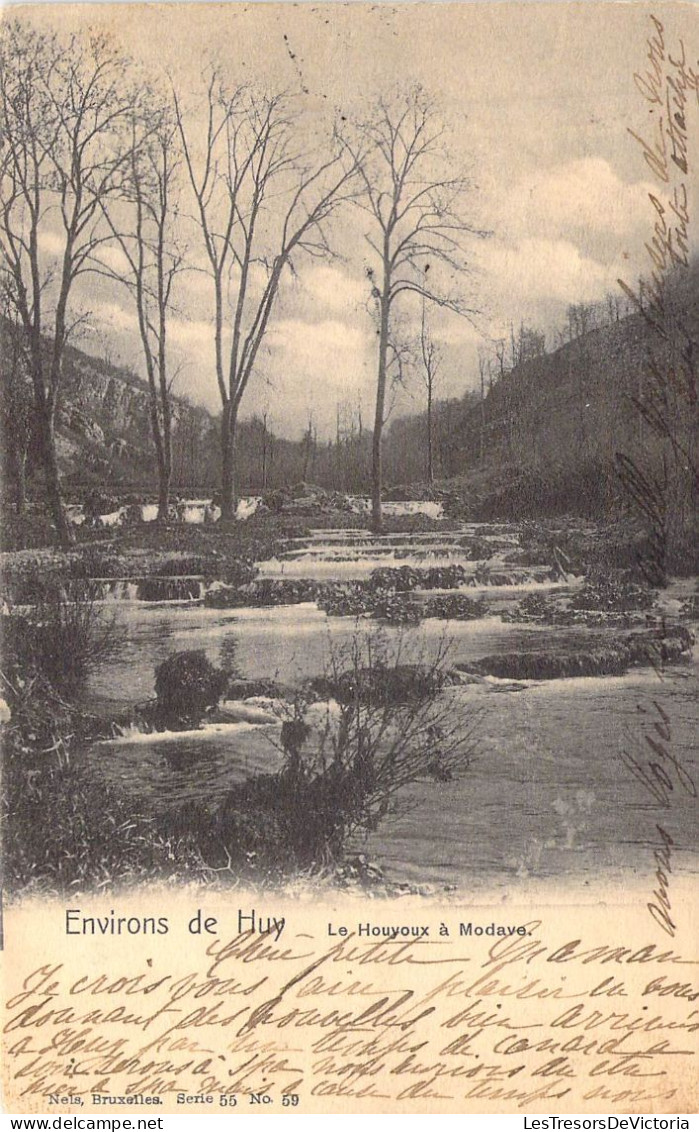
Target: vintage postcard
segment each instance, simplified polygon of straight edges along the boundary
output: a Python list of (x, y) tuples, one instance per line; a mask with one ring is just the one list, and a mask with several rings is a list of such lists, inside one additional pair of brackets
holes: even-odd
[(159, 1128), (168, 1113), (633, 1114), (637, 1127), (686, 1128), (697, 1099), (697, 370), (699, 355), (699, 8), (659, 3), (42, 4), (5, 6), (0, 23), (0, 291), (2, 455), (2, 1103), (5, 1113), (120, 1120), (119, 1128)]

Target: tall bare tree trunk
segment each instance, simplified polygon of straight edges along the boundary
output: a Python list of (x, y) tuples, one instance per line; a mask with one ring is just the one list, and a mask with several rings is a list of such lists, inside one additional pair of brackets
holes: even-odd
[(158, 459), (158, 469), (159, 491), (158, 512), (160, 518), (161, 511), (166, 516), (168, 511), (172, 474), (172, 409), (167, 378), (165, 343), (165, 329), (166, 313), (165, 306), (161, 303), (160, 320), (160, 333), (158, 367), (160, 415), (159, 441), (155, 440)]
[(170, 452), (162, 446), (156, 445), (158, 469), (158, 513), (157, 518), (159, 522), (166, 522), (168, 515), (170, 491), (172, 475), (172, 464)]
[(480, 427), (479, 450), (479, 461), (482, 463), (484, 457), (485, 443), (486, 412), (485, 403), (485, 359), (481, 357), (479, 366), (480, 372)]
[(161, 372), (161, 397), (162, 431), (161, 442), (156, 444), (158, 460), (158, 480), (159, 486), (158, 509), (158, 517), (167, 517), (172, 477), (172, 425), (171, 408), (163, 372)]
[(311, 439), (310, 434), (307, 434), (305, 438), (302, 476), (301, 477), (303, 483), (308, 482), (308, 478), (311, 455)]
[(168, 520), (169, 496), (171, 474), (171, 454), (166, 448), (161, 430), (157, 397), (153, 375), (149, 371), (149, 378), (151, 382), (150, 407), (151, 431), (155, 447), (158, 478), (158, 504), (157, 521), (162, 524)]
[(20, 516), (24, 514), (26, 506), (26, 454), (16, 453), (14, 458), (15, 468), (14, 504), (16, 516)]
[(384, 423), (389, 329), (390, 287), (390, 268), (385, 264), (384, 280), (385, 284), (380, 304), (379, 355), (378, 360), (377, 393), (372, 448), (372, 528), (376, 533), (380, 533), (383, 525), (382, 504), (382, 432)]
[(221, 520), (234, 520), (237, 508), (237, 493), (235, 460), (236, 454), (235, 446), (237, 419), (237, 408), (229, 401), (224, 408), (221, 427), (221, 482), (222, 486), (221, 507)]
[(60, 546), (64, 548), (70, 547), (74, 542), (74, 534), (66, 515), (60, 488), (60, 479), (55, 440), (54, 414), (46, 405), (40, 414), (41, 448), (46, 484), (47, 498), (49, 509), (57, 534)]
[(433, 448), (432, 425), (432, 383), (431, 379), (428, 385), (427, 408), (427, 479), (429, 484), (432, 485), (434, 480), (433, 463)]
[(265, 412), (262, 417), (263, 426), (262, 447), (262, 458), (261, 481), (262, 491), (266, 492), (267, 488), (268, 470), (268, 440), (267, 415)]

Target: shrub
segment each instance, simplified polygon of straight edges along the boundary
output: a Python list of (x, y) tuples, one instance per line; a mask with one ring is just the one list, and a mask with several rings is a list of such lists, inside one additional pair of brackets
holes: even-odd
[(651, 666), (660, 672), (666, 665), (691, 660), (692, 647), (695, 643), (695, 636), (685, 625), (676, 625), (672, 626), (663, 626), (643, 632), (632, 632), (625, 640), (630, 665)]
[(425, 605), (423, 616), (427, 618), (434, 618), (460, 620), (468, 620), (477, 619), (487, 616), (489, 611), (487, 602), (482, 598), (474, 599), (462, 594), (448, 594), (429, 598)]
[(425, 533), (444, 530), (453, 528), (453, 523), (444, 519), (431, 517), (420, 512), (413, 514), (394, 516), (384, 516), (382, 523), (382, 533), (387, 534), (418, 533)]
[(371, 612), (374, 618), (393, 625), (416, 625), (420, 622), (422, 615), (422, 606), (417, 602), (409, 598), (404, 592), (384, 594), (378, 594), (374, 599)]
[(139, 580), (137, 587), (137, 596), (139, 600), (150, 602), (173, 601), (191, 601), (200, 599), (202, 586), (199, 579), (184, 576), (166, 577), (159, 577), (155, 576)]
[(155, 687), (158, 711), (164, 719), (197, 725), (207, 710), (217, 704), (226, 690), (229, 674), (215, 667), (209, 660), (203, 650), (191, 650), (172, 654), (155, 669)]
[(459, 539), (458, 544), (469, 560), (476, 560), (480, 561), (489, 559), (493, 553), (493, 547), (491, 542), (481, 537), (473, 535), (465, 535)]
[(213, 566), (211, 557), (199, 555), (169, 555), (152, 567), (151, 572), (152, 577), (184, 577), (210, 575), (216, 570)]
[(65, 562), (46, 560), (38, 556), (27, 560), (21, 560), (5, 564), (2, 573), (1, 590), (3, 599), (11, 604), (31, 605), (45, 600), (60, 593), (65, 576)]
[(233, 677), (229, 682), (226, 692), (226, 698), (230, 700), (243, 700), (257, 697), (272, 698), (288, 698), (291, 693), (289, 687), (272, 679), (252, 679)]
[(40, 671), (20, 674), (8, 668), (3, 673), (3, 685), (11, 713), (9, 723), (2, 727), (3, 789), (0, 796), (4, 885), (11, 893), (29, 888), (61, 893), (75, 892), (77, 887), (104, 890), (106, 886), (173, 876), (204, 877), (211, 875), (201, 856), (198, 832), (191, 822), (186, 830), (176, 830), (165, 815), (134, 808), (133, 802), (118, 796), (84, 764), (80, 748), (98, 738), (112, 738), (113, 727), (63, 699)]
[(83, 507), (86, 523), (96, 523), (102, 515), (113, 513), (120, 509), (120, 504), (119, 500), (96, 489), (86, 495), (83, 501)]
[(675, 626), (630, 633), (615, 641), (583, 642), (567, 649), (552, 649), (488, 656), (472, 664), (458, 666), (462, 671), (515, 680), (541, 680), (610, 675), (623, 675), (632, 667), (653, 667), (660, 671), (667, 665), (685, 661), (690, 657), (694, 637), (685, 626)]
[(622, 645), (609, 644), (566, 652), (547, 651), (521, 652), (486, 657), (469, 666), (464, 666), (464, 671), (518, 681), (531, 680), (543, 680), (605, 675), (623, 675), (628, 669), (628, 652)]
[(420, 571), (408, 565), (397, 568), (392, 567), (378, 568), (372, 571), (369, 578), (370, 587), (374, 590), (387, 590), (402, 593), (412, 591), (420, 585)]
[(461, 586), (466, 578), (466, 570), (459, 564), (455, 563), (447, 566), (432, 567), (427, 569), (420, 582), (421, 587), (429, 589), (452, 589)]
[(135, 502), (125, 503), (121, 517), (120, 524), (122, 528), (132, 528), (139, 527), (143, 521), (143, 513), (142, 504)]
[(10, 722), (2, 728), (3, 764), (3, 788), (0, 800), (2, 815), (4, 884), (11, 893), (28, 887), (62, 893), (89, 886), (103, 888), (107, 884), (171, 874), (188, 866), (191, 874), (200, 860), (192, 840), (176, 842), (159, 828), (156, 817), (134, 813), (132, 804), (111, 794), (109, 789), (86, 773), (79, 754), (79, 745), (111, 734), (111, 726), (63, 700), (40, 672), (20, 675), (7, 669), (3, 683), (11, 714)]
[(12, 612), (3, 617), (4, 653), (6, 664), (23, 678), (27, 678), (33, 673), (41, 673), (61, 695), (73, 698), (81, 692), (90, 672), (118, 648), (122, 638), (116, 627), (114, 618), (106, 616), (97, 604), (96, 591), (88, 584), (79, 584), (69, 596), (57, 591), (45, 594), (30, 611)]
[(69, 573), (72, 578), (81, 579), (108, 578), (119, 578), (128, 573), (128, 568), (123, 558), (116, 553), (107, 553), (97, 548), (89, 546), (84, 549), (80, 555), (72, 559), (69, 566)]
[(220, 568), (216, 572), (216, 576), (227, 584), (241, 586), (252, 583), (258, 574), (258, 568), (251, 558), (228, 558), (222, 562)]
[(315, 601), (323, 589), (322, 583), (309, 579), (261, 578), (241, 586), (223, 587), (211, 591), (205, 595), (205, 604), (214, 608), (237, 608), (242, 606), (259, 607), (270, 607), (279, 605), (296, 604)]
[(445, 685), (452, 682), (449, 671), (441, 666), (437, 668), (431, 665), (391, 663), (378, 659), (372, 664), (362, 667), (354, 666), (330, 676), (326, 675), (311, 682), (309, 686), (314, 693), (333, 698), (342, 704), (360, 703), (371, 705), (398, 705), (412, 702), (419, 703), (435, 697)]
[(330, 616), (343, 616), (358, 617), (370, 614), (374, 606), (375, 596), (370, 591), (366, 582), (350, 582), (348, 583), (326, 583), (319, 594), (318, 607), (326, 612)]
[(2, 813), (4, 884), (11, 893), (28, 888), (64, 893), (93, 888), (104, 892), (105, 886), (146, 881), (169, 876), (205, 877), (207, 873), (194, 833), (176, 835), (159, 815), (135, 811), (131, 802), (115, 796), (109, 788), (86, 772), (67, 737), (69, 720), (54, 716), (54, 725), (58, 727), (48, 748), (40, 751), (37, 741), (30, 750), (22, 743), (19, 731), (12, 723), (4, 738)]
[(513, 611), (502, 614), (502, 619), (506, 621), (546, 622), (553, 619), (553, 612), (558, 609), (559, 599), (548, 594), (539, 594), (533, 593), (524, 597)]
[(283, 769), (279, 774), (259, 776), (230, 791), (219, 815), (219, 835), (229, 857), (252, 855), (267, 867), (274, 862), (282, 872), (290, 866), (317, 869), (338, 863), (352, 834), (373, 831), (384, 818), (406, 806), (404, 787), (423, 779), (445, 783), (468, 768), (472, 746), (473, 716), (467, 723), (450, 715), (439, 694), (450, 678), (445, 648), (439, 648), (436, 658), (407, 666), (400, 661), (401, 645), (391, 654), (385, 637), (377, 633), (354, 641), (349, 651), (335, 651), (323, 680), (314, 682), (313, 689), (338, 698), (338, 704), (328, 703), (324, 718), (316, 703), (312, 713), (310, 699), (298, 698), (282, 736)]
[(264, 493), (262, 497), (262, 505), (272, 512), (277, 514), (282, 513), (292, 497), (291, 491), (287, 489), (273, 489)]
[(240, 586), (252, 582), (257, 573), (257, 569), (252, 561), (246, 558), (227, 558), (215, 553), (205, 555), (170, 555), (155, 565), (150, 572), (153, 577), (201, 576), (218, 580), (228, 584)]
[(615, 573), (592, 573), (586, 580), (582, 589), (571, 598), (571, 608), (581, 610), (616, 611), (648, 610), (652, 607), (658, 594), (646, 584), (638, 582), (626, 570)]
[(56, 537), (55, 530), (49, 517), (36, 507), (31, 507), (21, 515), (17, 515), (14, 510), (9, 510), (4, 502), (0, 497), (0, 525), (1, 539), (0, 548), (5, 551), (47, 548), (55, 545)]

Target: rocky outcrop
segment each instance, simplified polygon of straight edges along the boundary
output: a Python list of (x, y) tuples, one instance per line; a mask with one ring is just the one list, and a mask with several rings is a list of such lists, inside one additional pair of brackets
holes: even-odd
[(687, 662), (691, 657), (692, 646), (695, 642), (693, 634), (683, 625), (621, 635), (616, 641), (607, 640), (576, 647), (551, 648), (487, 656), (472, 664), (457, 664), (456, 668), (466, 673), (515, 680), (542, 680), (597, 676), (616, 676), (625, 674), (631, 668), (653, 667), (658, 673), (667, 665)]
[[(96, 477), (116, 485), (128, 482), (141, 484), (154, 483), (155, 465), (152, 453), (149, 392), (146, 383), (129, 371), (89, 355), (74, 347), (67, 347), (64, 359), (60, 404), (57, 419), (57, 447), (61, 472), (75, 484), (88, 483)], [(184, 431), (189, 447), (211, 431), (213, 420), (206, 412), (174, 397), (172, 402), (175, 444), (178, 427)]]

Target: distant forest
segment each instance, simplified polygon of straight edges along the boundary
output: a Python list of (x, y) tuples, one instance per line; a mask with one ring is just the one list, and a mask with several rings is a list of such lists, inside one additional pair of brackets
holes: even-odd
[[(637, 308), (621, 295), (596, 304), (570, 306), (567, 324), (548, 348), (543, 334), (524, 326), (481, 351), (479, 387), (454, 400), (435, 400), (432, 410), (433, 479), (438, 483), (457, 480), (476, 513), (510, 515), (552, 513), (607, 515), (629, 502), (623, 487), (623, 468), (630, 462), (652, 474), (663, 466), (668, 442), (685, 449), (690, 479), (696, 450), (696, 390), (673, 386), (673, 379), (687, 383), (672, 357), (681, 344), (672, 333), (663, 341), (640, 304)], [(238, 476), (242, 491), (257, 492), (305, 481), (342, 492), (368, 492), (370, 485), (372, 435), (358, 410), (338, 405), (336, 434), (331, 440), (319, 441), (311, 419), (299, 441), (281, 439), (260, 415), (241, 423)], [(418, 484), (429, 487), (427, 410), (389, 420), (383, 440), (387, 491)], [(216, 451), (207, 435), (203, 416), (184, 414), (176, 432), (174, 452), (174, 483), (180, 490), (217, 483)], [(699, 263), (673, 277), (666, 290), (667, 326), (681, 328), (694, 358), (699, 348)]]
[[(674, 341), (663, 342), (643, 311), (619, 295), (598, 303), (583, 303), (569, 308), (568, 323), (549, 347), (543, 335), (524, 325), (479, 354), (480, 386), (451, 401), (435, 400), (432, 413), (433, 476), (436, 482), (465, 479), (476, 502), (487, 491), (489, 510), (504, 514), (537, 513), (607, 514), (620, 502), (620, 454), (650, 472), (662, 465), (669, 431), (678, 442), (684, 433), (689, 458), (696, 450), (696, 393), (672, 386)], [(336, 491), (361, 492), (369, 490), (372, 432), (356, 409), (339, 404), (335, 437), (319, 441), (311, 419), (302, 437), (295, 441), (277, 437), (264, 417), (241, 421), (238, 474), (241, 490), (258, 492), (306, 480)], [(428, 483), (427, 410), (389, 420), (383, 436), (385, 480), (388, 489)], [(219, 474), (203, 414), (183, 414), (174, 439), (173, 481), (179, 489), (214, 488)], [(673, 326), (681, 325), (695, 357), (699, 348), (699, 263), (667, 285), (666, 306)], [(656, 370), (672, 379), (662, 388)]]
[[(661, 336), (643, 302), (643, 286), (636, 304), (623, 297), (569, 307), (567, 323), (550, 346), (537, 330), (523, 326), (479, 352), (479, 386), (450, 401), (435, 399), (431, 408), (432, 486), (428, 474), (427, 410), (390, 419), (382, 436), (387, 495), (412, 496), (456, 488), (472, 518), (511, 517), (570, 513), (599, 518), (634, 509), (634, 493), (623, 480), (633, 466), (651, 478), (665, 471), (670, 447), (695, 486), (696, 390), (687, 386), (699, 348), (699, 264), (673, 276), (666, 286), (665, 323), (673, 331)], [(86, 490), (150, 493), (158, 486), (145, 407), (146, 386), (138, 377), (70, 347), (65, 360), (65, 397), (57, 428), (62, 477), (68, 498), (79, 499)], [(372, 433), (356, 407), (338, 404), (335, 436), (319, 439), (312, 418), (300, 439), (289, 440), (274, 433), (274, 420), (259, 415), (240, 422), (236, 473), (241, 494), (279, 490), (304, 481), (346, 494), (370, 491)], [(218, 419), (178, 397), (174, 400), (172, 490), (181, 495), (215, 495), (220, 481)], [(15, 494), (19, 467), (29, 486), (41, 470), (32, 464), (31, 405), (28, 391), (11, 387), (10, 347), (3, 349), (4, 486), (6, 494)], [(425, 393), (415, 374), (415, 399)], [(685, 365), (677, 366), (675, 355), (680, 348)], [(697, 501), (689, 486), (689, 508)]]

